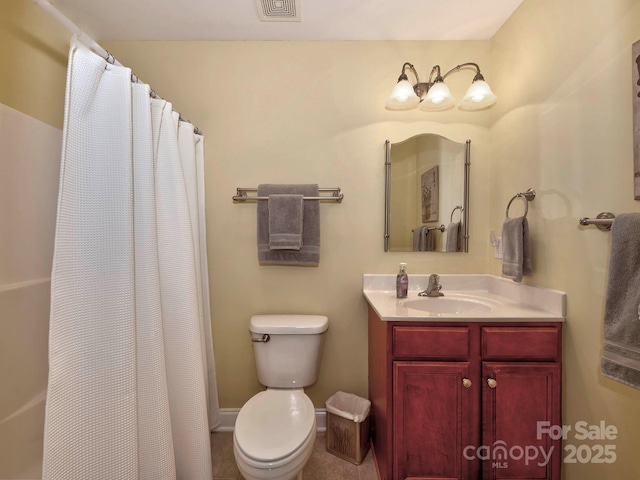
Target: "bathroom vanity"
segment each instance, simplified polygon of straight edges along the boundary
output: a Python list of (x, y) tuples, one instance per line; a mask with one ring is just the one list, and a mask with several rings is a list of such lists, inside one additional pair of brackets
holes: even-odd
[(461, 480), (492, 479), (560, 479), (562, 448), (560, 440), (551, 438), (548, 428), (561, 424), (561, 392), (562, 324), (565, 314), (565, 294), (558, 291), (524, 285), (491, 275), (441, 275), (444, 297), (426, 298), (416, 295), (427, 286), (428, 275), (410, 275), (410, 291), (407, 299), (395, 299), (394, 275), (365, 275), (363, 293), (368, 302), (369, 352), (369, 397), (372, 403), (372, 443), (380, 480), (403, 480), (407, 478)]

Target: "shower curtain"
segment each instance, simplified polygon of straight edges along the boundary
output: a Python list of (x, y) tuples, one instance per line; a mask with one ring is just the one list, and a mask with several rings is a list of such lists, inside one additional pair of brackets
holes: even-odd
[(49, 373), (44, 436), (43, 480), (211, 479), (210, 429), (217, 424), (219, 413), (211, 337), (204, 216), (203, 137), (194, 133), (193, 125), (180, 121), (171, 104), (161, 99), (150, 99), (150, 86), (132, 82), (130, 69), (110, 64), (73, 39), (68, 64), (59, 198), (52, 277), (49, 352)]

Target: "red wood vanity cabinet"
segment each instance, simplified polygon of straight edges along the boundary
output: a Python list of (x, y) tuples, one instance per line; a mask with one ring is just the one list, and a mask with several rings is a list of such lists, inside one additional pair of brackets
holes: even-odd
[(560, 441), (551, 439), (544, 428), (538, 431), (538, 422), (548, 422), (540, 426), (561, 425), (561, 366), (562, 322), (392, 322), (380, 320), (373, 309), (369, 306), (369, 397), (371, 401), (372, 443), (380, 480), (462, 480), (515, 479), (560, 480), (562, 451)]

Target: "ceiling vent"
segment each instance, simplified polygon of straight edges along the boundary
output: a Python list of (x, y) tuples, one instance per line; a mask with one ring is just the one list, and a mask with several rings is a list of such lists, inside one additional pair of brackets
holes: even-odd
[(301, 15), (301, 0), (257, 0), (258, 14), (261, 21), (278, 22), (299, 22), (302, 20)]

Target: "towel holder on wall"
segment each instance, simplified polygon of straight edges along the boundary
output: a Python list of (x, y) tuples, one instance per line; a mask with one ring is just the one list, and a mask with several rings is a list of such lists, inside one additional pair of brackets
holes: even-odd
[(579, 221), (580, 225), (595, 225), (599, 229), (603, 231), (609, 231), (613, 222), (615, 218), (614, 214), (610, 212), (602, 212), (597, 215), (596, 219), (592, 219), (588, 217), (582, 217)]
[[(341, 202), (344, 196), (339, 186), (334, 188), (320, 188), (318, 189), (320, 193), (331, 193), (331, 195), (323, 195), (316, 197), (303, 197), (303, 200), (320, 200), (333, 201), (339, 203)], [(257, 188), (243, 188), (237, 187), (237, 194), (232, 197), (233, 202), (258, 201), (268, 200), (269, 196), (255, 196), (257, 195), (250, 196), (246, 194), (249, 192), (257, 192)]]
[(526, 217), (528, 212), (528, 208), (529, 203), (535, 199), (536, 193), (533, 188), (529, 188), (524, 192), (520, 192), (515, 194), (511, 199), (508, 204), (506, 208), (506, 213), (505, 215), (508, 220), (509, 218), (509, 209), (513, 201), (517, 198), (521, 198), (527, 201), (525, 203), (525, 208), (524, 217)]
[[(447, 229), (446, 228), (444, 224), (439, 225), (441, 226), (429, 226), (427, 227), (427, 231), (439, 230), (439, 231), (443, 232)], [(414, 229), (410, 230), (413, 232), (416, 230)]]
[(456, 205), (458, 206), (454, 207), (451, 213), (450, 218), (450, 223), (453, 223), (453, 216), (456, 211), (456, 210), (460, 210), (461, 220), (462, 222), (462, 218), (464, 211), (464, 209), (462, 205)]

